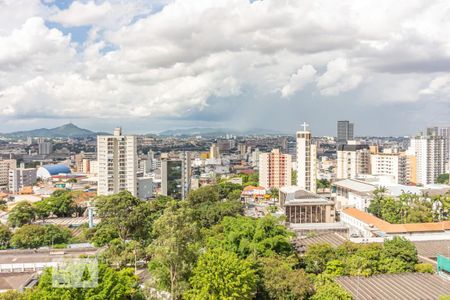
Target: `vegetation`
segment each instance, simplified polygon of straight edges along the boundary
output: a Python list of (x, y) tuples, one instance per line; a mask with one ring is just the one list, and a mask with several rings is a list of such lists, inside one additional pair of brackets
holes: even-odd
[(193, 276), (189, 279), (192, 287), (185, 295), (186, 299), (252, 299), (256, 291), (256, 276), (249, 261), (239, 259), (235, 253), (224, 250), (220, 248), (216, 248), (208, 251), (201, 255), (193, 271)]
[(36, 216), (36, 212), (34, 208), (29, 202), (25, 201), (21, 201), (12, 209), (8, 216), (8, 224), (13, 227), (20, 227), (26, 224), (30, 224), (34, 220)]
[(436, 182), (440, 184), (449, 184), (449, 175), (447, 172), (446, 174), (442, 174), (438, 176)]
[(383, 189), (378, 189), (374, 191), (374, 197), (369, 207), (369, 212), (378, 217), (388, 222), (395, 224), (412, 223), (431, 222), (440, 221), (448, 218), (450, 210), (450, 194), (440, 195), (429, 197), (412, 194), (408, 193), (404, 193), (398, 197), (398, 199), (385, 195)]
[(98, 274), (98, 286), (94, 288), (54, 288), (52, 285), (52, 273), (51, 269), (47, 269), (40, 278), (39, 283), (35, 288), (26, 291), (23, 298), (28, 300), (49, 299), (81, 299), (96, 299), (101, 300), (116, 299), (143, 300), (144, 298), (138, 286), (138, 279), (134, 274), (132, 269), (126, 268), (119, 271), (113, 269), (104, 264), (100, 264)]
[(11, 246), (18, 248), (37, 248), (43, 246), (48, 246), (58, 244), (64, 244), (69, 242), (71, 235), (70, 231), (66, 228), (54, 225), (48, 224), (50, 225), (25, 225), (20, 228), (16, 230), (11, 239)]
[(1, 224), (0, 225), (0, 250), (5, 249), (9, 246), (10, 241), (12, 234), (8, 226)]
[(310, 246), (302, 259), (302, 263), (307, 273), (322, 274), (333, 276), (369, 276), (377, 274), (391, 273), (414, 272), (418, 262), (417, 253), (414, 244), (402, 238), (396, 237), (391, 240), (387, 240), (382, 244), (354, 244), (349, 242), (345, 243), (337, 248), (334, 248), (328, 244), (318, 244)]
[[(418, 262), (416, 249), (412, 243), (402, 238), (395, 238), (380, 244), (355, 244), (348, 242), (338, 247), (322, 244), (311, 245), (304, 256), (298, 257), (290, 241), (295, 235), (287, 229), (278, 218), (271, 216), (256, 219), (242, 216), (243, 208), (239, 200), (243, 186), (225, 182), (216, 185), (204, 187), (190, 193), (186, 200), (176, 201), (169, 197), (159, 197), (151, 201), (141, 201), (127, 192), (96, 198), (97, 216), (102, 220), (94, 229), (86, 230), (86, 238), (97, 245), (107, 248), (101, 255), (99, 286), (91, 289), (56, 289), (51, 287), (51, 274), (49, 270), (45, 271), (36, 287), (23, 293), (3, 294), (12, 299), (144, 299), (132, 269), (136, 266), (146, 265), (152, 277), (145, 285), (150, 289), (167, 293), (174, 299), (280, 299), (284, 300), (305, 299), (326, 300), (351, 299), (350, 295), (332, 280), (337, 276), (369, 276), (377, 274), (409, 272), (432, 272), (432, 266)], [(65, 193), (55, 195), (34, 205), (21, 204), (10, 222), (18, 225), (15, 233), (11, 234), (6, 226), (0, 227), (0, 245), (29, 248), (69, 242), (71, 233), (66, 229), (51, 225), (29, 225), (30, 220), (38, 216), (74, 213), (71, 196)], [(394, 213), (386, 207), (392, 204), (380, 189), (375, 195), (376, 199), (371, 207), (374, 213), (392, 218)], [(432, 209), (432, 219), (444, 216), (447, 198), (441, 196), (442, 210)], [(399, 219), (413, 218), (399, 213)]]
[(329, 180), (325, 179), (318, 179), (316, 183), (317, 187), (317, 191), (322, 191), (323, 193), (325, 189), (329, 189), (331, 186), (331, 182)]

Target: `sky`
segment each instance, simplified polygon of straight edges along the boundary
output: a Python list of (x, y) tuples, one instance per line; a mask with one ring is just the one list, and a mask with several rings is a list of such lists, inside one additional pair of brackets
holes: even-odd
[(238, 0), (108, 0), (104, 1), (0, 0), (0, 132), (58, 126), (70, 122), (92, 130), (109, 131), (116, 126), (122, 126), (126, 132), (135, 133), (157, 132), (169, 129), (197, 127), (216, 127), (240, 129), (264, 128), (289, 133), (295, 132), (305, 120), (315, 135), (335, 135), (337, 119), (354, 121), (356, 135), (411, 135), (428, 126), (450, 126), (450, 0), (390, 0), (266, 0), (260, 1)]

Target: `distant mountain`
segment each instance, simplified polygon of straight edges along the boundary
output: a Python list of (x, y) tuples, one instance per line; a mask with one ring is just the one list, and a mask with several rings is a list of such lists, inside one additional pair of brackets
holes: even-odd
[(243, 136), (250, 135), (282, 135), (285, 133), (278, 132), (273, 130), (263, 129), (259, 129), (259, 128), (240, 131), (240, 130), (225, 128), (190, 128), (186, 129), (180, 129), (168, 130), (160, 132), (159, 135), (164, 136), (195, 136), (199, 135), (203, 136), (212, 137), (222, 136), (228, 134)]
[(54, 128), (50, 129), (44, 128), (26, 131), (21, 131), (4, 134), (5, 136), (18, 137), (77, 137), (81, 137), (96, 136), (97, 133), (89, 130), (80, 128), (71, 123)]

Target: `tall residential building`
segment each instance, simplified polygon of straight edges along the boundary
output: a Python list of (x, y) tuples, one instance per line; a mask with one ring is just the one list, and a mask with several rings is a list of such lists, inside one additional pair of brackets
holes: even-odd
[(220, 154), (219, 149), (217, 145), (217, 143), (213, 143), (210, 148), (210, 152), (209, 157), (211, 159), (220, 159)]
[(347, 144), (349, 140), (353, 140), (354, 138), (354, 124), (349, 122), (350, 121), (338, 121), (337, 124), (337, 144)]
[(433, 184), (438, 176), (445, 173), (445, 147), (446, 139), (433, 133), (433, 135), (420, 135), (410, 139), (410, 147), (407, 151), (416, 157), (416, 183), (424, 185), (427, 184)]
[(109, 195), (114, 194), (127, 189), (133, 196), (137, 196), (137, 165), (138, 161), (137, 156), (137, 141), (135, 136), (123, 136), (121, 128), (115, 128), (113, 136), (98, 136), (97, 141), (98, 180), (98, 195)]
[(37, 170), (34, 168), (28, 168), (26, 169), (22, 166), (21, 168), (15, 169), (10, 169), (9, 172), (9, 181), (8, 188), (10, 193), (17, 193), (23, 189), (24, 187), (33, 186), (37, 179)]
[(52, 153), (53, 151), (53, 146), (51, 142), (40, 142), (38, 145), (38, 154), (41, 155), (48, 155)]
[(185, 199), (190, 191), (191, 185), (191, 177), (192, 173), (191, 168), (191, 156), (189, 152), (181, 152), (178, 158), (172, 158), (166, 157), (161, 159), (161, 195), (169, 196), (175, 199)]
[(296, 133), (297, 147), (297, 186), (305, 190), (315, 193), (316, 191), (317, 169), (317, 145), (312, 143), (312, 137), (311, 133), (307, 128), (308, 125), (305, 122), (303, 125), (303, 130)]
[(439, 130), (439, 136), (444, 137), (442, 138), (446, 139), (444, 152), (446, 167), (446, 172), (449, 172), (450, 170), (450, 127), (440, 127)]
[(337, 152), (337, 179), (354, 179), (363, 174), (370, 174), (370, 150), (368, 145), (338, 145)]
[(274, 149), (269, 153), (263, 153), (259, 155), (259, 182), (260, 186), (267, 188), (279, 188), (292, 185), (292, 174), (292, 160), (290, 155), (286, 154), (282, 154), (279, 149)]
[(409, 168), (408, 157), (403, 153), (379, 153), (377, 154), (373, 154), (370, 156), (371, 160), (371, 175), (385, 175), (393, 177), (395, 182), (399, 184), (409, 184)]
[(14, 159), (8, 159), (6, 160), (0, 160), (0, 188), (5, 187), (3, 188), (7, 188), (9, 183), (9, 171), (11, 170), (15, 170), (17, 166), (17, 161)]

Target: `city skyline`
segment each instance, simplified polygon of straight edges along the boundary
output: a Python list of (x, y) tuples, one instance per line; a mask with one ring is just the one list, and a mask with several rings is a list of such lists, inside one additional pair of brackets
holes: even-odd
[(450, 113), (448, 94), (450, 87), (450, 55), (446, 41), (448, 2), (436, 1), (431, 4), (424, 1), (404, 2), (379, 1), (375, 4), (351, 1), (342, 2), (338, 5), (329, 1), (310, 3), (302, 1), (200, 1), (193, 4), (184, 0), (170, 1), (28, 1), (1, 1), (0, 6), (0, 39), (2, 43), (0, 54), (0, 120), (4, 132), (27, 128), (50, 127), (70, 121), (97, 131), (105, 131), (120, 124), (130, 124), (126, 131), (139, 133), (189, 127), (266, 128), (269, 119), (272, 129), (284, 132), (296, 132), (300, 119), (312, 124), (317, 135), (332, 135), (336, 119), (351, 120), (358, 125), (357, 135), (409, 135), (428, 126), (447, 126)]

